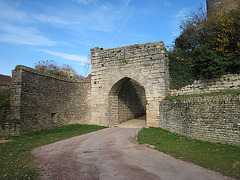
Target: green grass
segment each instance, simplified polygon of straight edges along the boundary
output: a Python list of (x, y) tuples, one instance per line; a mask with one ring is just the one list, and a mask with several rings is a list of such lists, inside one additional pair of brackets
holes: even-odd
[(191, 94), (185, 95), (172, 96), (170, 95), (166, 96), (166, 98), (164, 99), (169, 100), (175, 100), (182, 99), (190, 97), (206, 96), (222, 95), (232, 94), (233, 95), (240, 95), (240, 89), (227, 89), (225, 90), (216, 92), (208, 93)]
[(84, 125), (76, 124), (74, 125), (62, 126), (47, 130), (41, 130), (33, 132), (20, 136), (13, 136), (5, 137), (5, 139), (10, 139), (14, 141), (0, 144), (0, 179), (35, 179), (38, 175), (37, 167), (32, 158), (30, 153), (32, 149), (37, 147), (55, 142), (61, 140), (65, 139), (84, 134), (95, 131), (105, 128), (105, 127), (93, 125)]
[(154, 145), (157, 150), (165, 153), (188, 162), (190, 162), (211, 170), (219, 172), (226, 176), (234, 177), (236, 178), (240, 178), (240, 146), (233, 146), (225, 144), (206, 142), (187, 138), (178, 134), (167, 131), (160, 128), (146, 128), (139, 132), (138, 139), (139, 144), (145, 144)]

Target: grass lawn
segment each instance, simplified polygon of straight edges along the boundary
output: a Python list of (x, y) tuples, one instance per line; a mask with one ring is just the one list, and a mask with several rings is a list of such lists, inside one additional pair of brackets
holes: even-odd
[(84, 125), (77, 124), (73, 125), (63, 126), (47, 130), (41, 130), (34, 132), (29, 133), (21, 136), (10, 136), (4, 139), (9, 139), (14, 141), (0, 144), (0, 179), (35, 179), (38, 175), (36, 164), (34, 163), (30, 153), (32, 149), (37, 147), (55, 142), (61, 140), (65, 139), (84, 134), (95, 131), (105, 128), (105, 127), (93, 125)]
[(139, 144), (147, 144), (155, 146), (157, 150), (165, 153), (188, 162), (191, 162), (195, 164), (214, 171), (222, 173), (223, 175), (238, 178), (240, 179), (240, 146), (233, 146), (224, 144), (201, 141), (187, 138), (178, 134), (167, 131), (160, 128), (146, 128), (139, 132), (138, 139)]

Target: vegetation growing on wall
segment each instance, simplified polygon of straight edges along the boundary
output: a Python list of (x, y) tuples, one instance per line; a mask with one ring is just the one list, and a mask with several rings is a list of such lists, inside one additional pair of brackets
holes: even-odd
[(9, 113), (10, 107), (10, 90), (6, 89), (7, 90), (0, 90), (0, 126), (1, 126), (0, 128), (3, 128), (4, 130), (4, 126), (6, 121), (7, 114)]
[(170, 62), (169, 63), (169, 72), (171, 79), (170, 88), (173, 89), (179, 89), (189, 84), (191, 84), (196, 80), (198, 79), (198, 75), (197, 74), (194, 70), (192, 66), (191, 61), (189, 61), (189, 57), (187, 57), (187, 53), (184, 50), (180, 49), (175, 49), (170, 52), (169, 55)]
[(208, 96), (225, 95), (231, 94), (232, 95), (240, 95), (240, 89), (228, 89), (224, 90), (215, 92), (207, 93), (193, 94), (181, 95), (175, 96), (167, 95), (165, 98), (165, 100), (174, 100), (183, 99), (191, 97), (195, 97)]
[(84, 79), (86, 78), (82, 76), (77, 74), (73, 68), (69, 65), (68, 64), (64, 64), (61, 66), (58, 65), (55, 61), (51, 60), (45, 60), (47, 61), (42, 60), (35, 64), (35, 68), (40, 71), (48, 73), (54, 76), (60, 76), (78, 79)]
[(192, 82), (200, 77), (211, 78), (227, 73), (240, 73), (240, 30), (239, 32), (240, 24), (240, 10), (233, 10), (229, 12), (220, 12), (207, 17), (205, 12), (201, 9), (197, 13), (193, 13), (184, 20), (180, 27), (182, 30), (181, 35), (175, 39), (175, 43), (174, 47), (169, 54), (170, 62), (169, 67), (171, 79), (171, 89), (178, 89), (184, 86), (192, 83)]

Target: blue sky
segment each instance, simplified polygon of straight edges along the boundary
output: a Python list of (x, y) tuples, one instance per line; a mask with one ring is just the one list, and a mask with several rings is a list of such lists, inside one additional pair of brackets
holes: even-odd
[(0, 0), (0, 74), (11, 75), (11, 71), (18, 65), (22, 65), (34, 67), (35, 63), (41, 60), (53, 60), (61, 64), (71, 64), (77, 73), (85, 76), (91, 72), (85, 68), (87, 58), (90, 53), (90, 48), (95, 47), (111, 48), (135, 44), (160, 41), (164, 41), (165, 46), (170, 46), (179, 33), (179, 25), (185, 15), (201, 6), (206, 6), (205, 0)]

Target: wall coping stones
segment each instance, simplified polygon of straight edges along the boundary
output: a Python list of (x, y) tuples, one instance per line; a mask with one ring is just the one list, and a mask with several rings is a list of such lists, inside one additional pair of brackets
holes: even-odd
[(21, 65), (17, 65), (14, 70), (22, 70), (30, 72), (36, 74), (43, 76), (46, 76), (57, 80), (69, 82), (76, 83), (87, 83), (91, 82), (91, 79), (78, 80), (74, 79), (70, 79), (66, 77), (60, 77), (62, 76), (57, 77), (45, 72), (41, 72), (38, 70), (25, 66)]
[(239, 89), (240, 87), (240, 74), (226, 74), (220, 77), (209, 79), (199, 79), (198, 81), (194, 81), (194, 83), (190, 85), (184, 87), (178, 90), (174, 89), (175, 90), (170, 90), (170, 95), (174, 96), (181, 95), (195, 94), (204, 93), (208, 93), (215, 92), (228, 89)]

